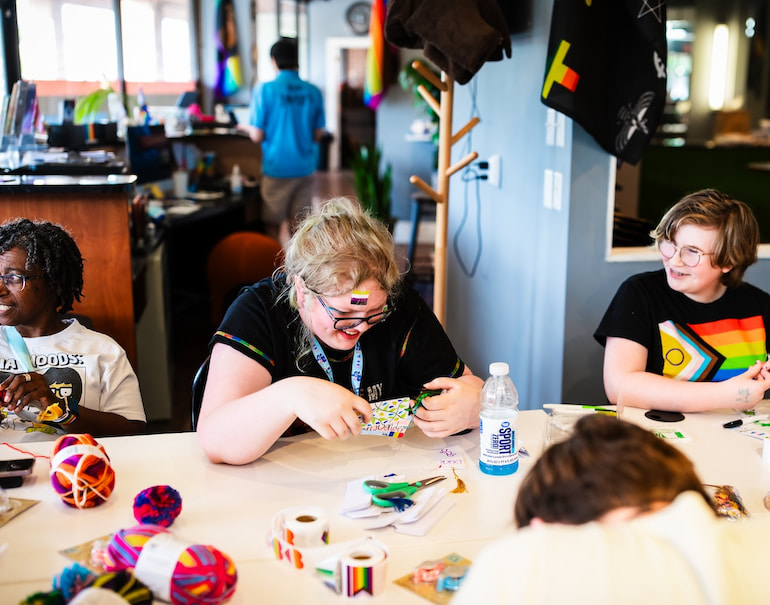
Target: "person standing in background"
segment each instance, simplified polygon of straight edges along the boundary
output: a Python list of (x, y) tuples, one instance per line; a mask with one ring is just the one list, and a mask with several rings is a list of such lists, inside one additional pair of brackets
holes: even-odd
[(245, 127), (253, 141), (262, 146), (262, 178), (260, 186), (262, 201), (262, 218), (266, 233), (281, 242), (284, 248), (291, 235), (293, 218), (305, 212), (311, 205), (313, 196), (313, 174), (316, 168), (316, 144), (326, 132), (322, 94), (317, 87), (301, 79), (298, 73), (298, 48), (296, 39), (281, 38), (271, 48), (270, 55), (278, 76), (272, 81), (258, 84), (254, 87), (251, 100), (249, 125)]

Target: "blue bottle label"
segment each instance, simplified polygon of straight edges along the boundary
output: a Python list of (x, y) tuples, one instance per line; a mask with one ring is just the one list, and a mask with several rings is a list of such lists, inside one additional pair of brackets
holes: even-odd
[(480, 418), (480, 455), (479, 462), (481, 470), (488, 474), (512, 474), (518, 467), (518, 452), (516, 446), (516, 435), (514, 423), (507, 419), (496, 419), (488, 418)]

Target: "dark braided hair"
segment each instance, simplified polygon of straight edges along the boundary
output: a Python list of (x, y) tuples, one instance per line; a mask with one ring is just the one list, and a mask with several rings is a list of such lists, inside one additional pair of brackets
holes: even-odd
[(0, 225), (0, 255), (15, 247), (24, 250), (27, 255), (25, 270), (34, 266), (43, 271), (50, 286), (56, 297), (57, 312), (66, 313), (72, 310), (74, 300), (80, 303), (83, 286), (83, 259), (77, 245), (69, 233), (59, 225), (44, 221), (32, 221), (25, 218), (12, 220)]

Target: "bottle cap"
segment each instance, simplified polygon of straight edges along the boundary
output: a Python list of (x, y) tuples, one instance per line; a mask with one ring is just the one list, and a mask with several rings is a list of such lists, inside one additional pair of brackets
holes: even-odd
[(504, 362), (492, 362), (489, 366), (489, 371), (490, 375), (495, 376), (503, 376), (509, 374), (509, 367), (508, 363)]

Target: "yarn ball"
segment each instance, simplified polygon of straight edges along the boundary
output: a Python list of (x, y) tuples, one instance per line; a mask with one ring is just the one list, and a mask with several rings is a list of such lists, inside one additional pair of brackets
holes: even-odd
[(147, 586), (136, 578), (134, 574), (129, 570), (119, 570), (121, 571), (108, 572), (100, 575), (93, 581), (89, 587), (92, 591), (99, 590), (108, 590), (122, 598), (123, 602), (133, 605), (152, 605), (153, 601), (153, 594)]
[(134, 517), (141, 524), (149, 524), (169, 527), (179, 515), (181, 511), (182, 502), (180, 494), (174, 489), (167, 485), (156, 485), (143, 490), (134, 498), (133, 509)]
[(79, 592), (94, 581), (97, 576), (87, 568), (75, 562), (74, 564), (66, 568), (57, 576), (53, 580), (53, 588), (61, 592), (66, 601), (70, 600)]
[(81, 509), (93, 507), (101, 504), (107, 500), (112, 492), (115, 482), (115, 474), (106, 451), (90, 434), (68, 434), (60, 437), (54, 444), (50, 459), (50, 479), (55, 491), (67, 505)]
[[(148, 524), (141, 524), (130, 528), (118, 530), (111, 538), (105, 558), (105, 570), (110, 571), (132, 569), (139, 580), (147, 583), (154, 592), (156, 597), (177, 605), (222, 603), (230, 599), (235, 590), (237, 574), (234, 564), (228, 556), (212, 546), (202, 545), (188, 545), (176, 540), (166, 527)], [(177, 557), (168, 586), (163, 586), (169, 593), (167, 598), (155, 584), (157, 574), (145, 576), (141, 565), (137, 566), (142, 551), (149, 541), (158, 536), (168, 540), (169, 544), (153, 549), (154, 558), (173, 553)]]

